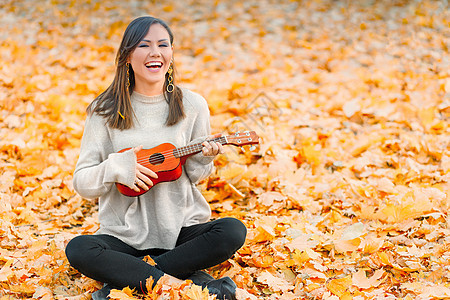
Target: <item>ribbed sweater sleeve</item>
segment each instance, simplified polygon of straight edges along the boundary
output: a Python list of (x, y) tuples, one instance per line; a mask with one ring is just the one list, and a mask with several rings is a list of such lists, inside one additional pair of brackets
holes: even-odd
[(73, 181), (75, 190), (83, 197), (89, 199), (94, 199), (101, 196), (110, 190), (115, 182), (119, 182), (128, 186), (132, 185), (135, 177), (135, 171), (133, 167), (136, 162), (136, 156), (133, 151), (129, 150), (121, 153), (113, 153), (112, 146), (104, 123), (105, 119), (97, 115), (89, 115), (86, 120), (84, 132), (81, 144), (80, 156), (74, 172)]

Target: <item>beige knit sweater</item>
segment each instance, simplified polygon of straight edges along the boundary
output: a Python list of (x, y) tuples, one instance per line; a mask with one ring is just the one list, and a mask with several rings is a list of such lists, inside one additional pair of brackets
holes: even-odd
[(209, 220), (211, 213), (209, 205), (195, 185), (197, 183), (211, 174), (213, 166), (213, 157), (205, 157), (199, 153), (188, 158), (184, 166), (182, 176), (176, 181), (159, 183), (143, 195), (136, 197), (127, 197), (118, 192), (115, 182), (130, 186), (134, 183), (136, 156), (131, 149), (122, 153), (117, 153), (121, 149), (143, 145), (145, 150), (167, 142), (179, 147), (201, 142), (210, 134), (209, 111), (205, 98), (195, 93), (183, 88), (183, 101), (186, 117), (173, 126), (164, 126), (168, 113), (168, 105), (163, 95), (150, 97), (134, 92), (131, 97), (132, 104), (136, 117), (133, 129), (123, 130), (112, 129), (107, 126), (103, 117), (94, 114), (87, 117), (80, 152), (73, 179), (75, 190), (83, 197), (89, 199), (99, 198), (99, 214), (100, 228), (96, 234), (109, 234), (138, 249), (147, 249), (151, 248), (172, 249), (175, 245), (181, 227), (205, 222)]

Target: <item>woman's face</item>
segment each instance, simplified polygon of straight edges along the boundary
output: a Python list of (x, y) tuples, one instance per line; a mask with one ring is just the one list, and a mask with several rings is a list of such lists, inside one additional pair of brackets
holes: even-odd
[(166, 74), (170, 65), (173, 53), (173, 48), (170, 42), (170, 36), (166, 29), (161, 25), (157, 23), (152, 25), (151, 25), (146, 35), (131, 54), (129, 61), (134, 72), (135, 80), (135, 86), (134, 90), (139, 93), (150, 95), (157, 95), (162, 93)]

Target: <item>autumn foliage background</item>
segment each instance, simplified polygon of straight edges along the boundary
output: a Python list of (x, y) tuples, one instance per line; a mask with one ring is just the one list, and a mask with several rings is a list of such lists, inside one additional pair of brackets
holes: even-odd
[[(81, 275), (69, 266), (64, 254), (65, 244), (76, 235), (94, 233), (98, 227), (96, 202), (83, 199), (74, 192), (71, 182), (80, 144), (87, 105), (110, 84), (114, 74), (114, 57), (126, 25), (135, 17), (148, 13), (166, 20), (175, 32), (174, 54), (180, 84), (202, 94), (209, 102), (213, 132), (231, 133), (237, 130), (255, 130), (261, 137), (261, 145), (254, 152), (227, 146), (226, 154), (216, 158), (216, 172), (199, 186), (211, 205), (214, 217), (235, 216), (246, 224), (249, 232), (245, 246), (230, 260), (207, 271), (216, 276), (231, 276), (241, 290), (239, 299), (442, 299), (450, 297), (449, 159), (450, 73), (450, 9), (447, 1), (334, 1), (328, 0), (282, 1), (120, 1), (6, 0), (0, 6), (0, 299), (87, 299), (101, 284)], [(208, 299), (192, 290), (185, 299)], [(170, 291), (161, 287), (148, 300)], [(122, 300), (136, 297), (122, 291)]]

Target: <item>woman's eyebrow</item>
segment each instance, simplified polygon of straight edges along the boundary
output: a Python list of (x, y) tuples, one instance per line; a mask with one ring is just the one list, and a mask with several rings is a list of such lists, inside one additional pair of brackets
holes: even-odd
[[(160, 42), (164, 42), (164, 41), (168, 42), (170, 40), (166, 39), (161, 39), (157, 41)], [(145, 39), (141, 40), (145, 42), (151, 43), (152, 41)]]

